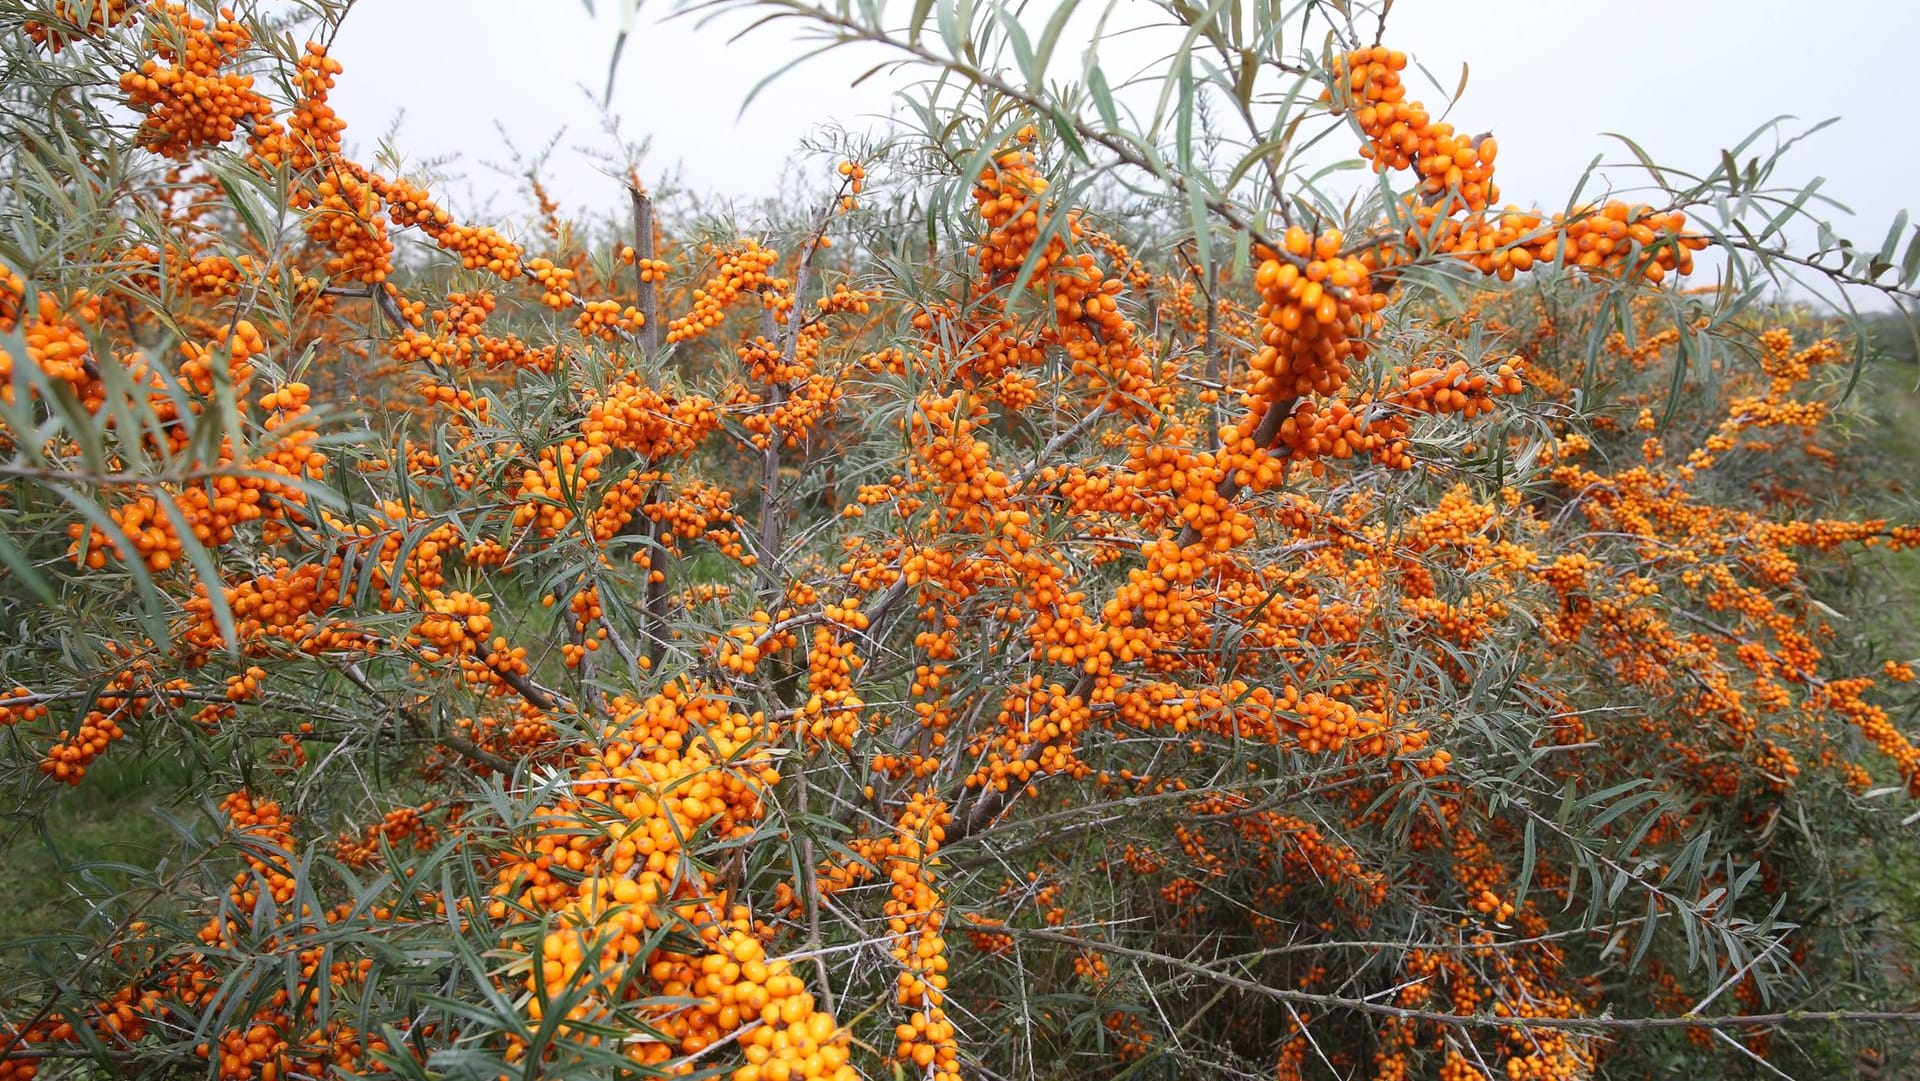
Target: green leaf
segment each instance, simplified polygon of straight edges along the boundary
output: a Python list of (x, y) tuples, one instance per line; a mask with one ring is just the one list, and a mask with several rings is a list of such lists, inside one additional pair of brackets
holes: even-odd
[[(1728, 156), (1736, 156), (1742, 153), (1764, 134), (1775, 129), (1785, 121), (1793, 118), (1791, 114), (1780, 114), (1758, 126), (1732, 148)], [(1832, 118), (1818, 125), (1806, 134), (1819, 130), (1838, 118)]]
[(995, 3), (993, 10), (995, 17), (1013, 50), (1018, 69), (1026, 78), (1030, 85), (1038, 85), (1041, 80), (1040, 74), (1034, 70), (1034, 55), (1031, 43), (1018, 19), (1001, 3)]
[(1189, 216), (1195, 242), (1196, 261), (1203, 276), (1212, 279), (1212, 242), (1211, 223), (1205, 196), (1199, 184), (1193, 183), (1187, 186)]
[(1659, 920), (1663, 913), (1658, 895), (1649, 893), (1646, 899), (1645, 917), (1633, 952), (1629, 959), (1627, 968), (1630, 973), (1638, 971), (1643, 960), (1656, 939), (1655, 931)]
[(1905, 230), (1909, 220), (1909, 212), (1903, 208), (1896, 215), (1877, 254), (1876, 262), (1891, 266), (1902, 234)]
[(602, 99), (602, 107), (609, 107), (624, 47), (630, 35), (622, 29), (616, 36), (610, 53)]
[(907, 40), (910, 45), (918, 47), (927, 18), (933, 9), (933, 0), (915, 0), (907, 25)]
[(1103, 71), (1095, 64), (1089, 67), (1087, 74), (1087, 84), (1096, 108), (1108, 131), (1118, 131), (1121, 127), (1114, 104), (1112, 94)]
[(1069, 19), (1077, 8), (1079, 0), (1061, 0), (1044, 28), (1038, 45), (1033, 56), (1034, 72), (1030, 81), (1030, 90), (1038, 92), (1054, 51)]
[(950, 56), (956, 58), (962, 57), (967, 51), (967, 29), (971, 18), (962, 14), (961, 5), (966, 0), (938, 0), (937, 14), (939, 31)]
[(1530, 818), (1525, 821), (1522, 843), (1522, 862), (1514, 885), (1514, 902), (1516, 906), (1523, 904), (1532, 879), (1537, 858), (1537, 842), (1534, 820)]
[(1070, 208), (1078, 204), (1078, 196), (1092, 182), (1090, 178), (1071, 186), (1061, 197), (1048, 205), (1032, 247), (1010, 290), (1011, 295), (1017, 297), (1027, 289), (1038, 269), (1038, 260), (1055, 236), (1062, 236), (1071, 218)]
[(1667, 394), (1667, 404), (1660, 422), (1660, 428), (1663, 433), (1669, 429), (1682, 401), (1682, 390), (1687, 373), (1693, 366), (1693, 353), (1692, 336), (1682, 328), (1676, 341), (1676, 360)]
[(841, 43), (836, 41), (827, 43), (800, 55), (779, 66), (755, 83), (743, 100), (737, 115), (742, 116), (759, 94), (778, 79), (802, 64), (839, 47)]
[(1900, 284), (1904, 288), (1912, 287), (1920, 278), (1920, 226), (1916, 226), (1913, 234), (1909, 239), (1908, 246), (1902, 262)]
[(1278, 153), (1286, 147), (1292, 133), (1290, 130), (1286, 135), (1266, 140), (1249, 150), (1229, 171), (1225, 180), (1221, 186), (1222, 190), (1231, 191), (1241, 182), (1254, 166), (1259, 164), (1269, 156)]
[(225, 598), (224, 582), (210, 553), (194, 534), (191, 526), (171, 498), (156, 498), (156, 502), (171, 523), (183, 551), (203, 583), (216, 623), (229, 655), (237, 655), (240, 647), (231, 610)]
[(227, 196), (230, 206), (240, 218), (252, 237), (264, 245), (270, 245), (273, 233), (266, 228), (266, 216), (262, 209), (257, 206), (247, 190), (241, 187), (237, 179), (225, 169), (216, 169), (215, 174), (217, 181)]
[(1175, 144), (1176, 160), (1182, 176), (1190, 180), (1194, 177), (1193, 158), (1193, 137), (1192, 124), (1194, 112), (1194, 89), (1191, 63), (1181, 63), (1175, 71), (1175, 84), (1178, 95)]
[(622, 5), (620, 21), (613, 48), (610, 56), (602, 102), (603, 108), (609, 104), (624, 47), (634, 28), (644, 0), (628, 0)]
[(1052, 112), (1056, 132), (1071, 153), (1085, 164), (1092, 166), (1093, 162), (1074, 127), (1073, 121), (1060, 106), (1055, 105)]
[(1663, 189), (1671, 190), (1671, 186), (1667, 180), (1665, 174), (1637, 142), (1623, 134), (1611, 132), (1602, 133), (1625, 144), (1642, 166)]
[(56, 606), (60, 603), (56, 594), (26, 555), (5, 532), (0, 532), (0, 564), (4, 564), (16, 581), (29, 590), (46, 605)]
[[(1257, 52), (1247, 49), (1240, 51), (1241, 61), (1233, 86), (1235, 99), (1239, 102), (1244, 111), (1249, 110), (1251, 106), (1260, 68), (1260, 58)], [(1236, 15), (1239, 9), (1234, 8)]]
[(1794, 199), (1773, 218), (1761, 232), (1758, 239), (1763, 242), (1780, 230), (1787, 222), (1800, 213), (1805, 204), (1824, 183), (1824, 177), (1815, 177), (1807, 186), (1800, 191)]
[[(160, 649), (171, 639), (165, 621), (165, 605), (144, 561), (137, 558), (137, 548), (101, 506), (65, 482), (47, 482), (46, 487), (61, 497), (87, 520), (91, 529), (98, 531), (113, 541), (120, 552), (128, 556), (120, 562), (135, 581), (142, 608), (142, 619), (148, 635)], [(156, 501), (166, 500), (163, 493)]]

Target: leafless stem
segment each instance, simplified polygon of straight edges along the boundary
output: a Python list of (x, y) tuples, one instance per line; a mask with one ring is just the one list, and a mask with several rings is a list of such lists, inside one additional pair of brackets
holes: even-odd
[[(648, 659), (657, 664), (664, 654), (668, 637), (667, 624), (669, 558), (666, 546), (668, 531), (665, 521), (649, 516), (649, 570), (643, 600), (644, 633)], [(647, 502), (656, 503), (664, 497), (664, 485), (657, 480)]]
[[(1270, 445), (1279, 432), (1281, 424), (1292, 411), (1298, 398), (1289, 398), (1270, 403), (1254, 435), (1255, 446), (1262, 447)], [(1240, 486), (1230, 472), (1220, 480), (1216, 490), (1221, 497), (1230, 501), (1239, 495)], [(1178, 546), (1185, 548), (1199, 539), (1198, 530), (1190, 523), (1182, 531), (1178, 539)]]
[(1547, 1029), (1600, 1032), (1670, 1029), (1717, 1030), (1797, 1024), (1888, 1022), (1920, 1024), (1920, 1009), (1876, 1011), (1783, 1011), (1775, 1013), (1710, 1017), (1691, 1015), (1651, 1017), (1503, 1017), (1490, 1014), (1452, 1014), (1393, 1006), (1381, 1001), (1274, 987), (1181, 958), (1046, 929), (1005, 926), (994, 930), (1021, 937), (1033, 938), (1162, 965), (1229, 985), (1243, 991), (1287, 1003), (1354, 1011), (1462, 1029)]
[(654, 238), (654, 220), (652, 199), (636, 184), (628, 186), (633, 206), (635, 225), (636, 276), (638, 288), (638, 306), (644, 318), (640, 333), (640, 340), (645, 357), (650, 360), (658, 353), (660, 346), (656, 285), (649, 276), (648, 263), (656, 257)]

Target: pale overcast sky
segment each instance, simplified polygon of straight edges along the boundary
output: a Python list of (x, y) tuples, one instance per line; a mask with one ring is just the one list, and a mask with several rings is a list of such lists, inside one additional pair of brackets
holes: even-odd
[[(1595, 154), (1625, 160), (1626, 150), (1601, 132), (1632, 134), (1660, 163), (1706, 171), (1719, 152), (1771, 117), (1792, 113), (1808, 124), (1835, 115), (1843, 120), (1797, 147), (1784, 180), (1827, 176), (1824, 192), (1849, 204), (1859, 216), (1840, 230), (1859, 244), (1875, 245), (1899, 208), (1920, 209), (1920, 140), (1913, 135), (1913, 68), (1920, 63), (1920, 0), (1397, 0), (1389, 22), (1388, 44), (1408, 50), (1445, 88), (1417, 87), (1429, 102), (1452, 92), (1464, 61), (1472, 75), (1451, 116), (1465, 129), (1498, 133), (1503, 199), (1557, 207)], [(620, 0), (603, 0), (597, 20), (576, 0), (358, 0), (334, 47), (346, 70), (334, 102), (349, 124), (348, 141), (363, 153), (403, 111), (397, 144), (413, 159), (457, 155), (474, 188), (448, 193), (457, 207), (506, 188), (482, 163), (505, 159), (495, 122), (524, 150), (536, 150), (565, 128), (548, 182), (567, 208), (619, 206), (622, 196), (574, 146), (606, 146), (586, 97), (602, 87)], [(676, 168), (690, 187), (725, 197), (768, 194), (805, 131), (826, 118), (862, 130), (891, 108), (885, 80), (847, 86), (866, 66), (851, 54), (832, 54), (791, 71), (737, 116), (749, 86), (799, 48), (779, 23), (729, 44), (730, 28), (668, 18), (671, 0), (650, 0), (626, 49), (612, 99), (627, 134), (654, 140), (645, 171), (651, 179)], [(1055, 68), (1064, 76), (1076, 66), (1064, 48)], [(1046, 0), (1034, 0), (1030, 22), (1044, 19)], [(519, 214), (522, 205), (506, 197), (499, 207)]]

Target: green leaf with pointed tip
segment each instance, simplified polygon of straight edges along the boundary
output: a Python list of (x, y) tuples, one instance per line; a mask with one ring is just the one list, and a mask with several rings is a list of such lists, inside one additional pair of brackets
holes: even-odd
[(225, 170), (216, 168), (215, 173), (217, 181), (227, 196), (230, 206), (240, 218), (252, 237), (264, 245), (271, 242), (271, 234), (266, 226), (266, 216), (236, 179)]
[[(1180, 45), (1164, 63), (1172, 70), (1184, 73), (1190, 88), (1193, 47), (1231, 0), (1215, 0), (1206, 12), (1192, 21)], [(1157, 138), (1163, 124), (1168, 103), (1177, 87), (1162, 79), (1163, 86), (1155, 108), (1154, 117), (1147, 134), (1150, 142)], [(1181, 120), (1187, 120), (1191, 109), (1183, 108)]]
[[(1731, 149), (1729, 156), (1736, 156), (1742, 153), (1762, 135), (1777, 128), (1782, 122), (1795, 118), (1790, 114), (1780, 114), (1753, 129), (1750, 133)], [(1834, 121), (1830, 119), (1819, 124), (1812, 130), (1816, 131)]]
[(1073, 121), (1060, 106), (1055, 105), (1052, 112), (1056, 132), (1072, 154), (1085, 164), (1092, 165), (1092, 160), (1075, 130)]
[(1212, 276), (1212, 248), (1211, 221), (1204, 192), (1199, 183), (1190, 183), (1187, 188), (1190, 221), (1193, 229), (1196, 261), (1202, 274), (1210, 280)]
[(628, 38), (628, 32), (622, 31), (617, 34), (610, 54), (601, 105), (605, 107), (609, 106), (623, 51)]
[(1825, 177), (1815, 177), (1780, 212), (1771, 219), (1759, 235), (1758, 240), (1764, 242), (1786, 225), (1785, 224), (1802, 211), (1806, 203), (1825, 182)]
[(1270, 155), (1277, 153), (1285, 148), (1290, 137), (1290, 134), (1267, 140), (1250, 149), (1229, 171), (1225, 180), (1221, 186), (1222, 190), (1233, 190), (1255, 166), (1259, 164)]
[(1665, 174), (1661, 169), (1636, 141), (1623, 134), (1611, 132), (1602, 133), (1621, 142), (1632, 152), (1641, 165), (1663, 189), (1672, 190)]
[(752, 87), (740, 106), (737, 116), (743, 116), (746, 110), (759, 95), (764, 90), (781, 77), (802, 64), (839, 47), (841, 43), (836, 41), (825, 44), (798, 56), (781, 65), (762, 78)]
[(910, 45), (918, 47), (926, 21), (933, 9), (933, 0), (915, 0), (907, 25), (907, 40)]
[(6, 533), (0, 531), (0, 564), (4, 564), (14, 579), (30, 591), (46, 605), (55, 606), (60, 603), (56, 594), (27, 556)]
[(1098, 65), (1094, 64), (1089, 67), (1087, 74), (1087, 86), (1096, 108), (1108, 131), (1119, 131), (1120, 124), (1110, 88), (1103, 71)]
[(1034, 70), (1034, 52), (1030, 41), (1023, 26), (1003, 3), (996, 3), (993, 8), (994, 15), (1014, 52), (1017, 68), (1030, 85), (1038, 85), (1041, 77)]
[(1053, 53), (1069, 19), (1077, 8), (1079, 0), (1061, 0), (1043, 29), (1039, 42), (1033, 53), (1032, 61), (1034, 70), (1030, 80), (1029, 89), (1037, 93), (1040, 89)]
[(1063, 235), (1073, 215), (1068, 208), (1078, 205), (1078, 197), (1092, 181), (1090, 177), (1073, 185), (1056, 201), (1049, 206), (1029, 253), (1010, 289), (1010, 296), (1018, 297), (1026, 290), (1038, 271), (1038, 260), (1055, 237)]
[(224, 650), (230, 655), (237, 655), (240, 647), (231, 610), (225, 598), (224, 582), (210, 553), (194, 534), (190, 524), (171, 498), (159, 498), (155, 501), (171, 523), (182, 550), (202, 581), (218, 629), (226, 645)]
[(602, 102), (603, 108), (609, 104), (624, 47), (632, 33), (644, 0), (628, 0), (623, 4), (619, 26), (609, 62)]
[(1741, 176), (1739, 167), (1732, 152), (1721, 150), (1721, 162), (1716, 177), (1724, 176), (1727, 187), (1730, 192), (1739, 193)]
[(1183, 177), (1192, 178), (1194, 174), (1192, 149), (1193, 145), (1194, 88), (1191, 62), (1179, 64), (1176, 71), (1175, 82), (1178, 96), (1175, 145), (1177, 163)]
[(1912, 287), (1920, 278), (1920, 226), (1916, 226), (1912, 235), (1909, 239), (1908, 246), (1902, 262), (1900, 285), (1904, 288)]
[(1525, 896), (1530, 886), (1537, 858), (1537, 841), (1535, 831), (1536, 823), (1530, 818), (1525, 822), (1522, 843), (1522, 861), (1514, 886), (1514, 903), (1517, 907), (1524, 903)]
[(1905, 230), (1909, 220), (1908, 210), (1902, 209), (1896, 215), (1877, 254), (1876, 262), (1885, 264), (1890, 268), (1897, 250), (1900, 239)]
[[(1241, 49), (1241, 64), (1235, 75), (1233, 86), (1235, 99), (1240, 103), (1243, 110), (1249, 110), (1251, 106), (1260, 68), (1259, 54), (1252, 49)], [(1234, 8), (1236, 15), (1239, 9)]]
[(962, 12), (961, 5), (965, 0), (938, 0), (937, 13), (938, 28), (949, 55), (957, 60), (967, 52), (967, 33), (970, 16)]
[[(166, 612), (161, 596), (144, 561), (137, 558), (126, 558), (120, 563), (134, 579), (142, 608), (141, 617), (148, 635), (160, 649), (171, 639), (164, 619)], [(138, 551), (132, 542), (101, 506), (65, 482), (56, 481), (45, 484), (46, 488), (58, 495), (85, 518), (91, 528), (113, 541), (119, 551), (131, 557)]]

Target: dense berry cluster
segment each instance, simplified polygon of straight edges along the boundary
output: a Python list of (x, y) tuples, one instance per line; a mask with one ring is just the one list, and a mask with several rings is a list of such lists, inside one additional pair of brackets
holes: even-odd
[(52, 17), (47, 23), (31, 19), (24, 24), (25, 31), (32, 40), (56, 54), (77, 40), (99, 37), (108, 30), (125, 24), (132, 19), (139, 4), (133, 0), (55, 0), (50, 13)]
[(162, 3), (144, 9), (151, 58), (119, 79), (129, 106), (142, 115), (141, 144), (169, 158), (184, 158), (196, 148), (220, 145), (232, 140), (241, 127), (265, 121), (272, 113), (271, 103), (254, 89), (254, 76), (224, 70), (253, 43), (250, 30), (223, 8), (212, 23), (193, 14), (186, 5)]

